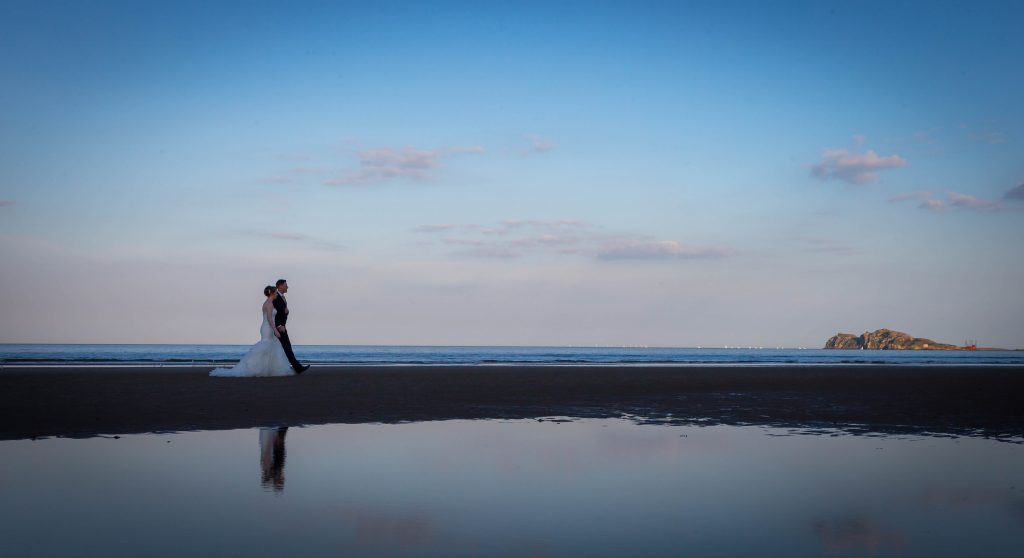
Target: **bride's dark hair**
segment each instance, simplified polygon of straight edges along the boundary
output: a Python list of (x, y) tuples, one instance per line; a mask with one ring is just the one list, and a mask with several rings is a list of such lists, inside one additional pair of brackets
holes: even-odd
[(269, 296), (272, 292), (276, 291), (276, 287), (272, 286), (266, 286), (263, 292), (265, 296)]

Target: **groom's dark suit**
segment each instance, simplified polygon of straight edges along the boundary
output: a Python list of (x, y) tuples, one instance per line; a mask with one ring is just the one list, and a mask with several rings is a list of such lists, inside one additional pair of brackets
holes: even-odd
[[(288, 318), (288, 312), (287, 303), (283, 295), (279, 292), (277, 296), (272, 303), (277, 311), (275, 318), (275, 329), (279, 326), (285, 326)], [(283, 347), (287, 357), (293, 368), (300, 372), (303, 368), (294, 355), (287, 331), (279, 331), (280, 337), (280, 341)]]

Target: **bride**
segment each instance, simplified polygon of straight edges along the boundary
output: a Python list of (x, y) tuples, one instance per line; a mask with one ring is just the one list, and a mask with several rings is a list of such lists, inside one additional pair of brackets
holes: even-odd
[(273, 326), (277, 312), (272, 304), (279, 294), (275, 286), (267, 286), (264, 290), (266, 300), (262, 306), (263, 320), (260, 330), (261, 340), (252, 346), (249, 350), (233, 368), (217, 368), (210, 372), (210, 376), (227, 377), (286, 376), (296, 375), (290, 364), (279, 339), (280, 333)]

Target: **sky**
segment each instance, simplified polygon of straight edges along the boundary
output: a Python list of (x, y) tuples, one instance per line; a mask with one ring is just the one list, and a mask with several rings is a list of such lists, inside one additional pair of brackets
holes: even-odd
[(1024, 95), (1022, 5), (1015, 2), (422, 2), (228, 3), (0, 1), (0, 280), (7, 291), (0, 322), (0, 343), (255, 343), (265, 285), (288, 279), (291, 339), (298, 344), (763, 346), (822, 347), (830, 335), (889, 328), (944, 342), (1024, 349)]

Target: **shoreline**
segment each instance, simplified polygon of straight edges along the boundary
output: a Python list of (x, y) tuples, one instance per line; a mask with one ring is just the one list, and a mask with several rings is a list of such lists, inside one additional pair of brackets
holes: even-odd
[[(304, 361), (310, 365), (323, 369), (347, 368), (430, 367), (507, 367), (540, 368), (586, 367), (597, 368), (671, 367), (682, 368), (774, 368), (805, 367), (818, 368), (847, 367), (887, 367), (910, 368), (915, 367), (938, 368), (1024, 368), (1023, 363), (996, 363), (908, 362), (904, 363), (843, 361), (831, 363), (815, 362), (690, 362), (673, 361), (653, 362), (593, 362), (589, 361), (559, 362), (555, 361), (537, 362), (471, 362), (461, 363), (405, 362), (392, 363), (378, 362), (326, 362)], [(49, 369), (68, 371), (83, 369), (129, 369), (138, 370), (161, 369), (174, 371), (178, 369), (191, 370), (234, 366), (239, 361), (228, 361), (222, 362), (209, 361), (201, 363), (163, 362), (159, 363), (139, 362), (100, 362), (96, 363), (76, 362), (54, 362), (40, 363), (24, 362), (0, 363), (0, 376), (6, 369), (19, 371)]]
[[(596, 363), (542, 363), (538, 364), (526, 363), (492, 363), (442, 364), (418, 363), (384, 364), (380, 363), (358, 364), (319, 364), (306, 362), (317, 368), (349, 368), (353, 367), (366, 368), (418, 367), (429, 368), (440, 366), (455, 368), (680, 368), (739, 368), (762, 369), (785, 368), (861, 368), (884, 367), (917, 368), (940, 368), (962, 369), (973, 368), (1016, 369), (1021, 368), (1021, 364), (982, 363), (960, 364), (910, 363), (904, 364), (880, 363), (840, 363), (832, 364), (810, 363), (787, 363), (783, 364), (763, 363), (729, 363), (725, 364), (709, 363)], [(205, 370), (221, 367), (231, 367), (238, 363), (225, 363), (209, 365), (146, 365), (142, 364), (110, 365), (20, 365), (6, 369), (17, 368), (19, 372), (51, 370), (61, 372), (95, 370), (129, 370), (140, 373), (160, 370), (178, 372)], [(0, 366), (0, 377), (5, 372), (5, 368)]]
[(785, 428), (823, 428), (852, 433), (970, 435), (1024, 443), (1024, 366), (842, 364), (830, 365), (670, 365), (502, 364), (479, 365), (420, 365), (386, 364), (346, 366), (317, 366), (301, 376), (277, 378), (212, 378), (207, 375), (212, 366), (111, 366), (77, 367), (5, 366), (0, 374), (0, 440), (58, 436), (77, 437), (136, 433), (365, 422), (386, 423), (434, 420), (565, 417), (578, 418), (622, 417), (646, 423), (760, 425)]

